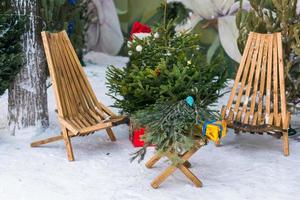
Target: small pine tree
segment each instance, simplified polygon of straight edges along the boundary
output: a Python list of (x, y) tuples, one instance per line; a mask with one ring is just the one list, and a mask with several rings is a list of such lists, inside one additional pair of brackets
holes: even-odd
[(130, 61), (124, 69), (117, 68), (112, 66), (108, 69), (107, 76), (107, 83), (109, 90), (109, 95), (116, 100), (114, 106), (120, 108), (126, 113), (131, 114), (159, 102), (170, 101), (176, 102), (186, 98), (187, 96), (191, 96), (201, 99), (202, 105), (205, 107), (216, 101), (219, 96), (219, 91), (224, 85), (226, 78), (225, 72), (226, 66), (223, 53), (221, 52), (215, 56), (211, 63), (207, 63), (206, 56), (207, 47), (199, 46), (201, 36), (196, 34), (181, 33), (177, 34), (173, 34), (173, 24), (170, 22), (166, 28), (162, 25), (154, 29), (153, 33), (149, 37), (142, 39), (135, 38), (132, 42), (128, 42)]
[(9, 2), (4, 1), (0, 3), (0, 63), (0, 95), (2, 95), (9, 87), (20, 70), (22, 66), (23, 62), (23, 57), (21, 41), (21, 36), (24, 31), (24, 24), (25, 20), (13, 15), (10, 9)]
[[(194, 128), (200, 125), (206, 120), (219, 118), (215, 112), (208, 109), (221, 95), (220, 90), (225, 86), (226, 76), (226, 63), (222, 51), (215, 55), (211, 63), (207, 62), (206, 55), (207, 47), (200, 46), (201, 35), (186, 33), (174, 33), (174, 20), (170, 20), (167, 25), (163, 24), (158, 27), (154, 28), (150, 36), (142, 39), (136, 38), (128, 42), (128, 53), (130, 57), (130, 61), (126, 67), (122, 69), (113, 66), (109, 67), (107, 74), (107, 83), (109, 90), (109, 95), (116, 100), (114, 106), (122, 109), (122, 111), (130, 115), (138, 123), (146, 127), (146, 133), (144, 139), (146, 146), (134, 154), (133, 159), (139, 157), (143, 160), (148, 144), (154, 144), (159, 152), (163, 154), (172, 152), (179, 155), (188, 150), (194, 145), (196, 140), (195, 135), (198, 134), (198, 140), (202, 139), (202, 144), (206, 143), (205, 138), (201, 137), (201, 132)], [(190, 95), (194, 100), (193, 106), (188, 106), (185, 100)], [(175, 155), (174, 162), (180, 162), (179, 157)]]

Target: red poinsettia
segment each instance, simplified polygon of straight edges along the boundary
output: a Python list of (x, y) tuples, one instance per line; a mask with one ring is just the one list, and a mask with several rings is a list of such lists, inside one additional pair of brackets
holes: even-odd
[(131, 36), (130, 37), (131, 41), (133, 38), (133, 34), (138, 33), (151, 33), (152, 31), (150, 27), (146, 25), (139, 22), (135, 22), (133, 25), (132, 29), (130, 33)]

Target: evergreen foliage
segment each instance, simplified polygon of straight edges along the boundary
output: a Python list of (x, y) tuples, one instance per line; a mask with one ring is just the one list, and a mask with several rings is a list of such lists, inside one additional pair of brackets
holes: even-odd
[[(173, 152), (174, 153), (172, 159), (174, 164), (181, 161), (178, 156), (191, 149), (196, 144), (197, 140), (203, 140), (203, 144), (207, 143), (206, 138), (202, 137), (201, 126), (205, 120), (220, 119), (219, 115), (214, 111), (209, 109), (205, 106), (206, 102), (199, 100), (195, 102), (191, 107), (184, 99), (175, 103), (169, 102), (160, 103), (143, 110), (138, 111), (133, 117), (143, 126), (147, 127), (147, 133), (145, 134), (143, 139), (146, 143), (144, 147), (135, 153), (132, 159), (139, 157), (139, 161), (143, 160), (148, 146), (152, 144), (156, 144), (156, 148), (161, 154)], [(200, 93), (197, 93), (197, 99), (201, 99)]]
[(284, 57), (286, 81), (286, 86), (288, 102), (295, 105), (300, 103), (300, 22), (300, 15), (296, 11), (297, 0), (272, 0), (271, 2), (264, 0), (260, 1), (254, 0), (250, 0), (252, 8), (249, 12), (246, 11), (241, 8), (237, 14), (237, 25), (239, 32), (238, 44), (241, 52), (243, 52), (249, 31), (252, 31), (262, 33), (282, 32), (282, 37), (284, 52)]
[[(133, 159), (138, 157), (142, 160), (146, 152), (146, 148), (151, 144), (155, 145), (157, 150), (162, 154), (171, 153), (175, 155), (172, 159), (176, 163), (181, 161), (177, 155), (189, 150), (195, 143), (199, 139), (206, 143), (206, 139), (202, 137), (199, 127), (205, 120), (218, 118), (215, 112), (208, 109), (221, 95), (220, 90), (225, 86), (226, 76), (226, 62), (222, 51), (215, 54), (211, 62), (207, 62), (206, 55), (207, 47), (200, 46), (201, 35), (186, 33), (174, 33), (174, 19), (163, 18), (166, 23), (154, 28), (150, 36), (140, 39), (135, 37), (132, 41), (128, 41), (128, 53), (130, 57), (130, 61), (125, 68), (121, 69), (113, 66), (109, 67), (107, 74), (107, 83), (109, 90), (108, 95), (115, 99), (115, 107), (121, 108), (122, 111), (130, 115), (135, 122), (139, 123), (146, 128), (146, 133), (144, 138), (145, 146), (133, 155)], [(185, 100), (187, 96), (192, 96), (195, 102), (191, 107), (186, 104)]]
[(158, 8), (156, 14), (150, 18), (147, 22), (147, 24), (152, 25), (154, 25), (164, 20), (165, 14), (164, 14), (166, 11), (166, 20), (169, 21), (173, 20), (173, 29), (177, 25), (185, 23), (188, 20), (189, 14), (191, 11), (184, 6), (181, 2), (170, 2), (172, 3), (168, 3), (167, 9), (165, 11), (165, 5), (163, 4)]
[[(226, 78), (225, 65), (222, 52), (215, 56), (211, 63), (208, 64), (206, 60), (206, 48), (199, 46), (200, 35), (183, 33), (173, 35), (172, 23), (169, 23), (166, 29), (162, 26), (155, 28), (151, 36), (141, 39), (135, 38), (132, 42), (128, 41), (130, 61), (126, 67), (122, 69), (113, 66), (109, 67), (107, 74), (107, 83), (109, 90), (108, 94), (116, 100), (114, 106), (120, 108), (126, 113), (130, 114), (159, 102), (170, 101), (177, 102), (185, 98), (190, 95), (195, 97), (200, 94), (199, 98), (203, 102), (203, 106), (207, 106), (216, 101), (220, 94), (219, 91), (224, 85)], [(198, 88), (196, 93), (194, 88)]]
[(23, 57), (21, 41), (21, 36), (24, 31), (24, 24), (26, 20), (25, 18), (21, 18), (13, 15), (10, 9), (10, 1), (2, 1), (0, 4), (0, 63), (0, 95), (2, 95), (9, 87), (20, 70), (22, 66), (23, 62)]
[(46, 23), (46, 30), (51, 32), (66, 30), (75, 49), (79, 57), (82, 58), (84, 52), (85, 44), (85, 35), (89, 20), (87, 15), (87, 11), (89, 0), (41, 0), (41, 8), (40, 12), (42, 17)]

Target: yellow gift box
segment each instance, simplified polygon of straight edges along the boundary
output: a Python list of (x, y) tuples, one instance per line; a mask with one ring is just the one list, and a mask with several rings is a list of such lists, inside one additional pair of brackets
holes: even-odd
[(220, 139), (226, 136), (227, 132), (227, 124), (225, 120), (221, 120), (223, 121), (207, 121), (203, 124), (202, 129), (202, 135), (207, 137), (206, 138), (208, 139), (215, 142), (215, 143), (219, 142)]

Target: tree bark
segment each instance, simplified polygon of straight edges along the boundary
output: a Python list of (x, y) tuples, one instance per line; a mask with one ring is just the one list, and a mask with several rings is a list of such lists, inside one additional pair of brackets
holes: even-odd
[(45, 128), (49, 125), (47, 102), (47, 97), (46, 78), (47, 80), (46, 66), (40, 33), (42, 28), (42, 20), (38, 17), (38, 0), (12, 0), (12, 6), (15, 13), (19, 15), (25, 15), (29, 18), (26, 26), (26, 30), (22, 37), (24, 54), (25, 59), (24, 66), (9, 89), (8, 108), (9, 117), (8, 115), (9, 126), (12, 134), (15, 134), (16, 129), (39, 125)]

